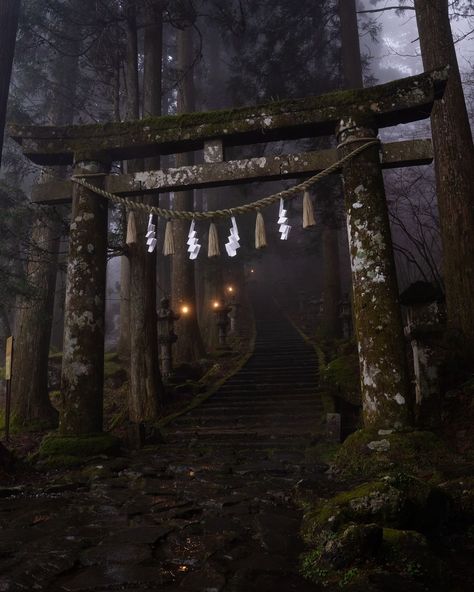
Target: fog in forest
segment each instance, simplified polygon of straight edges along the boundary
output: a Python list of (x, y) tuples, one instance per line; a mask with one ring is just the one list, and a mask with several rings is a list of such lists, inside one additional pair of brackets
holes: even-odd
[(474, 509), (474, 69), (474, 0), (0, 0), (0, 350), (0, 482), (0, 592), (103, 592), (113, 590), (180, 592), (426, 592), (473, 591)]

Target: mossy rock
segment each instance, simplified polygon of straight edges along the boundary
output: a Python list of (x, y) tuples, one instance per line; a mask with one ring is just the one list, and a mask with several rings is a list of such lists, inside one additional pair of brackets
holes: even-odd
[(443, 563), (433, 552), (426, 537), (420, 533), (412, 530), (402, 530), (386, 528), (383, 532), (383, 555), (382, 560), (385, 570), (395, 571), (416, 582), (430, 583), (429, 590), (440, 589), (444, 590)]
[(442, 471), (452, 463), (452, 456), (444, 444), (434, 433), (426, 431), (394, 432), (387, 430), (371, 430), (363, 429), (351, 434), (345, 441), (339, 450), (334, 460), (334, 469), (346, 477), (370, 479), (378, 476), (403, 472), (436, 482), (442, 482)]
[(85, 463), (87, 459), (85, 458), (83, 459), (77, 456), (67, 455), (59, 455), (41, 457), (37, 464), (37, 468), (52, 469), (71, 469), (79, 467)]
[(359, 362), (357, 353), (350, 353), (338, 357), (331, 361), (324, 369), (321, 374), (321, 379), (324, 386), (334, 395), (340, 397), (353, 405), (361, 405), (360, 379)]
[(41, 458), (66, 457), (72, 457), (83, 460), (98, 455), (107, 455), (114, 456), (120, 452), (121, 443), (119, 439), (107, 433), (101, 433), (97, 434), (92, 434), (79, 437), (63, 436), (55, 434), (51, 434), (45, 437), (40, 446), (39, 453)]
[(376, 523), (384, 527), (411, 529), (429, 530), (437, 527), (445, 521), (448, 513), (449, 499), (441, 490), (411, 476), (401, 474), (395, 477), (389, 477), (363, 484), (351, 490), (339, 493), (331, 499), (319, 500), (305, 512), (303, 524), (303, 535), (306, 542), (312, 544), (322, 544), (339, 532), (348, 524), (367, 524)]
[(457, 520), (472, 524), (474, 517), (474, 476), (467, 476), (469, 477), (451, 480), (441, 484), (439, 488), (451, 498), (451, 517)]
[(324, 546), (321, 556), (322, 561), (323, 561), (335, 569), (347, 568), (354, 563), (371, 558), (376, 555), (382, 544), (383, 537), (382, 535), (383, 531), (381, 527), (376, 524), (350, 524), (341, 531), (337, 537), (329, 539)]

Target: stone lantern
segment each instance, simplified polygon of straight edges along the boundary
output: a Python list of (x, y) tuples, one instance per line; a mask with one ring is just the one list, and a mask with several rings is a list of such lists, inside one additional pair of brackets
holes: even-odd
[(416, 397), (416, 408), (415, 413), (419, 427), (434, 428), (440, 425), (440, 391), (438, 366), (440, 362), (440, 357), (438, 343), (445, 330), (446, 320), (444, 300), (444, 296), (441, 291), (428, 282), (419, 281), (411, 285), (401, 294), (400, 299), (401, 304), (406, 307), (406, 318), (405, 335), (410, 341), (413, 353)]
[(158, 311), (157, 315), (158, 321), (158, 339), (160, 347), (160, 367), (162, 376), (167, 377), (171, 374), (173, 366), (172, 359), (172, 347), (178, 338), (174, 331), (174, 322), (180, 319), (180, 315), (173, 312), (170, 308), (170, 302), (168, 298), (163, 298), (161, 301), (161, 307)]
[(347, 293), (344, 297), (339, 303), (339, 317), (341, 320), (343, 335), (344, 339), (349, 339), (352, 335), (352, 319), (351, 302)]

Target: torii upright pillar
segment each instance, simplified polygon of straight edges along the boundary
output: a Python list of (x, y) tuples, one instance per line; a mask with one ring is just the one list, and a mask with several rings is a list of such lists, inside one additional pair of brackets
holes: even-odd
[[(103, 415), (104, 339), (107, 249), (108, 202), (80, 185), (74, 185), (72, 213), (70, 231), (65, 308), (65, 321), (61, 387), (60, 433), (65, 436), (94, 434), (102, 431)], [(108, 173), (108, 166), (102, 161), (75, 157), (74, 175), (88, 175), (88, 181), (100, 187), (103, 182), (103, 174)]]
[[(401, 314), (398, 298), (398, 288), (386, 197), (380, 161), (379, 147), (375, 144), (347, 163), (343, 170), (347, 226), (351, 262), (355, 327), (358, 343), (364, 423), (365, 427), (397, 430), (412, 425), (413, 406), (408, 399), (408, 374)], [(359, 146), (377, 137), (377, 127), (374, 119), (366, 115), (359, 117), (353, 115), (342, 119), (337, 129), (340, 155), (344, 156)]]

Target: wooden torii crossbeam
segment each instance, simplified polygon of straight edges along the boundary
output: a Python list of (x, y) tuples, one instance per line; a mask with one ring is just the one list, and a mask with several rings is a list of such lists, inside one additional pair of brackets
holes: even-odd
[[(379, 128), (428, 118), (435, 100), (441, 98), (447, 81), (447, 69), (441, 69), (367, 89), (337, 92), (318, 97), (280, 102), (234, 110), (161, 117), (138, 121), (100, 125), (57, 127), (32, 127), (10, 126), (10, 135), (21, 144), (24, 154), (34, 162), (43, 165), (74, 164), (74, 175), (88, 175), (97, 186), (119, 194), (140, 195), (145, 193), (233, 184), (252, 181), (307, 176), (325, 168), (369, 140), (376, 139)], [(381, 168), (427, 163), (433, 158), (430, 140), (412, 141), (369, 147), (344, 166), (343, 173), (354, 299), (355, 328), (358, 341), (365, 425), (386, 429), (398, 429), (410, 424), (412, 412), (409, 402), (404, 342), (389, 221)], [(108, 204), (106, 200), (83, 186), (55, 182), (34, 188), (34, 201), (53, 204), (73, 199), (65, 312), (65, 332), (62, 377), (62, 395), (72, 413), (64, 412), (61, 417), (62, 434), (87, 434), (102, 430), (90, 418), (102, 417), (96, 411), (102, 407), (102, 388)], [(338, 149), (225, 162), (225, 151), (228, 147), (336, 134)], [(116, 176), (107, 174), (112, 160), (141, 158), (203, 149), (204, 165)]]

